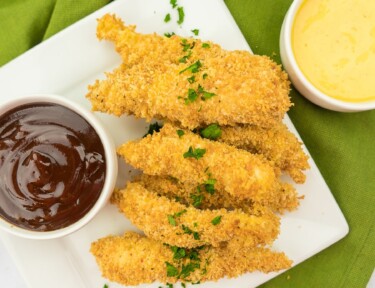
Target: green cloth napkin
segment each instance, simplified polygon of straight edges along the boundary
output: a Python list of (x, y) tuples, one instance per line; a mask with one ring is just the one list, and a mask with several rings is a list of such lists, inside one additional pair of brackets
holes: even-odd
[[(375, 235), (374, 231), (375, 215), (375, 111), (348, 114), (329, 111), (313, 105), (293, 89), (291, 96), (295, 105), (288, 114), (291, 118), (345, 215), (350, 227), (350, 234), (341, 241), (271, 281), (261, 287), (295, 287), (299, 288), (320, 287), (365, 287), (374, 268), (375, 262)], [(0, 0), (0, 65), (4, 64), (50, 36), (111, 1), (108, 0)], [(255, 53), (268, 55), (280, 63), (278, 42), (280, 29), (284, 15), (293, 0), (225, 0), (227, 5), (249, 43)]]

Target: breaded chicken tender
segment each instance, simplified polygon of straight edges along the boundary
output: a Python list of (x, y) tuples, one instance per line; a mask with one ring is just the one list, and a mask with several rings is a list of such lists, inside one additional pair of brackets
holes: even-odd
[(204, 245), (211, 245), (217, 247), (224, 242), (231, 240), (235, 237), (253, 239), (249, 242), (253, 246), (257, 244), (270, 244), (275, 240), (279, 233), (280, 218), (265, 208), (259, 208), (258, 215), (249, 215), (240, 210), (229, 211), (225, 209), (209, 210), (200, 210), (193, 207), (188, 207), (180, 203), (149, 191), (139, 183), (128, 183), (125, 189), (116, 191), (113, 200), (124, 214), (131, 222), (145, 233), (145, 235), (151, 238), (173, 246), (192, 248)]
[(217, 122), (221, 125), (252, 124), (262, 127), (271, 127), (281, 121), (286, 112), (291, 105), (289, 97), (289, 81), (286, 73), (282, 71), (281, 67), (267, 57), (254, 55), (246, 51), (226, 51), (216, 44), (209, 42), (204, 43), (200, 40), (191, 38), (185, 39), (175, 35), (169, 38), (153, 34), (146, 35), (137, 33), (134, 26), (125, 26), (121, 20), (112, 15), (106, 15), (98, 21), (97, 34), (98, 38), (112, 41), (123, 60), (123, 64), (112, 72), (106, 74), (107, 79), (97, 81), (89, 87), (87, 98), (91, 101), (93, 110), (104, 112), (116, 115), (129, 114), (149, 120), (153, 118), (165, 119), (190, 129)]
[[(259, 155), (254, 155), (246, 151), (221, 143), (204, 139), (193, 133), (186, 130), (181, 138), (177, 133), (177, 128), (167, 122), (159, 132), (138, 141), (131, 141), (124, 144), (118, 149), (118, 154), (124, 158), (126, 162), (150, 175), (169, 176), (176, 177), (181, 183), (190, 182), (198, 185), (213, 181), (215, 189), (224, 191), (240, 199), (248, 199), (266, 206), (275, 207), (280, 207), (279, 201), (284, 198), (283, 186), (280, 182), (274, 169), (266, 159)], [(199, 159), (192, 157), (197, 154), (204, 152)], [(294, 189), (288, 185), (288, 189)]]
[[(146, 189), (170, 199), (177, 199), (178, 202), (201, 209), (216, 209), (225, 208), (231, 210), (236, 209), (240, 209), (248, 213), (254, 214), (256, 210), (254, 206), (254, 202), (249, 199), (240, 200), (239, 198), (232, 195), (223, 190), (207, 191), (204, 184), (198, 186), (193, 182), (185, 182), (183, 183), (172, 177), (166, 176), (154, 176), (143, 174), (135, 181), (141, 183)], [(273, 210), (281, 213), (287, 210), (291, 211), (298, 207), (299, 203), (298, 197), (294, 188), (289, 184), (284, 183), (283, 182), (279, 200), (274, 202), (275, 205), (269, 207)]]
[[(186, 258), (179, 260), (174, 259), (174, 253), (171, 248), (157, 241), (145, 237), (133, 232), (128, 232), (121, 236), (109, 236), (98, 240), (91, 245), (91, 252), (95, 257), (103, 276), (111, 281), (114, 281), (124, 285), (136, 285), (158, 281), (165, 283), (175, 283), (180, 280), (181, 282), (215, 281), (225, 276), (231, 278), (236, 277), (247, 272), (260, 271), (267, 273), (269, 272), (282, 270), (290, 267), (292, 263), (284, 253), (274, 252), (266, 248), (255, 248), (245, 247), (239, 250), (228, 247), (222, 247), (218, 248), (208, 247), (198, 250), (198, 254), (199, 260), (195, 261)], [(175, 272), (176, 276), (168, 278), (167, 271), (168, 264), (177, 270), (169, 269), (169, 275)], [(190, 266), (189, 273), (183, 273), (182, 264), (185, 267)], [(190, 251), (184, 250), (187, 254)]]
[(227, 126), (221, 127), (222, 135), (216, 140), (238, 147), (236, 148), (244, 149), (252, 153), (262, 154), (264, 156), (282, 170), (288, 173), (296, 183), (304, 183), (306, 177), (302, 171), (309, 168), (308, 157), (301, 148), (302, 143), (298, 140), (294, 134), (289, 131), (286, 125), (282, 123), (278, 123), (274, 127), (266, 129), (258, 126), (250, 125), (244, 125), (232, 127)]

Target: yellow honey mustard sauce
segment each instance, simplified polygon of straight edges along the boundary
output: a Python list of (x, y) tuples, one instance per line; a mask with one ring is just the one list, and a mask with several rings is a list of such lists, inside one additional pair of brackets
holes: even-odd
[(306, 0), (301, 6), (297, 12), (292, 30), (292, 47), (298, 65), (305, 76), (315, 87), (330, 97), (349, 102), (362, 102), (375, 100), (375, 0)]

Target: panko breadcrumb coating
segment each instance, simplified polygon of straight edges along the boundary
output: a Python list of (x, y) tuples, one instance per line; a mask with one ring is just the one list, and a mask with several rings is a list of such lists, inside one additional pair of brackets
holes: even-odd
[[(174, 246), (192, 248), (208, 244), (217, 247), (224, 242), (228, 241), (236, 237), (243, 238), (253, 238), (252, 244), (270, 244), (275, 240), (279, 233), (280, 218), (266, 208), (259, 208), (258, 215), (249, 215), (240, 210), (229, 211), (225, 209), (209, 210), (200, 210), (193, 207), (188, 207), (180, 203), (149, 191), (139, 183), (128, 183), (125, 189), (116, 191), (113, 200), (129, 220), (151, 238)], [(216, 217), (218, 223), (212, 223)]]
[[(142, 236), (133, 232), (128, 232), (122, 236), (108, 236), (98, 240), (91, 245), (91, 252), (95, 257), (103, 276), (111, 281), (114, 281), (124, 285), (138, 285), (144, 283), (151, 283), (157, 281), (164, 283), (176, 283), (180, 277), (182, 282), (215, 281), (225, 276), (231, 278), (236, 277), (246, 272), (261, 271), (266, 273), (285, 269), (290, 267), (292, 263), (284, 253), (274, 252), (266, 248), (255, 248), (245, 247), (238, 250), (234, 250), (230, 247), (222, 247), (218, 248), (206, 247), (198, 251), (200, 261), (193, 261), (189, 259), (175, 260), (171, 248), (162, 243)], [(171, 264), (180, 273), (182, 265), (187, 266), (192, 263), (198, 263), (190, 273), (172, 277), (167, 277), (167, 263)]]
[[(167, 119), (189, 129), (218, 122), (220, 125), (253, 124), (263, 127), (271, 127), (281, 121), (286, 112), (291, 105), (289, 97), (289, 81), (286, 73), (282, 71), (281, 67), (267, 57), (254, 55), (246, 51), (225, 51), (218, 45), (207, 41), (205, 46), (201, 40), (192, 38), (184, 39), (176, 35), (169, 38), (154, 34), (144, 35), (135, 32), (135, 26), (125, 26), (121, 20), (113, 15), (106, 15), (98, 20), (97, 34), (98, 38), (113, 41), (117, 51), (122, 57), (124, 63), (112, 72), (106, 74), (107, 80), (98, 80), (90, 86), (87, 98), (91, 101), (93, 110), (109, 113), (116, 115), (129, 114), (150, 120), (154, 118)], [(189, 94), (189, 89), (195, 90), (198, 94), (195, 100), (188, 104), (184, 103)], [(189, 69), (183, 72), (181, 71), (198, 62), (202, 65), (195, 70)], [(204, 101), (203, 96), (208, 96), (203, 91), (215, 94)], [(187, 79), (194, 76), (194, 81)]]
[[(239, 209), (252, 214), (254, 213), (254, 202), (248, 199), (240, 199), (228, 193), (224, 190), (215, 189), (215, 192), (211, 193), (206, 191), (204, 185), (197, 186), (195, 182), (185, 182), (183, 183), (172, 177), (166, 176), (154, 176), (143, 174), (135, 181), (141, 183), (146, 189), (169, 198), (170, 199), (177, 199), (177, 201), (186, 205), (191, 205), (200, 209), (217, 209), (224, 208), (232, 210), (233, 209)], [(283, 183), (281, 187), (282, 191), (279, 195), (279, 200), (274, 202), (275, 205), (271, 206), (270, 208), (278, 212), (291, 211), (298, 207), (299, 201), (296, 191), (290, 184)]]
[(279, 123), (271, 128), (267, 129), (258, 126), (250, 125), (244, 125), (232, 127), (227, 126), (221, 127), (222, 135), (216, 140), (238, 147), (236, 148), (244, 149), (252, 153), (262, 154), (264, 156), (282, 170), (287, 172), (293, 179), (297, 183), (304, 183), (306, 177), (302, 171), (309, 168), (308, 157), (301, 148), (302, 143), (298, 140), (294, 134), (289, 131), (286, 125), (282, 123)]
[[(220, 142), (203, 139), (199, 136), (186, 130), (181, 138), (176, 134), (178, 129), (167, 122), (161, 130), (138, 141), (129, 141), (118, 148), (118, 154), (124, 158), (128, 164), (144, 171), (146, 175), (173, 176), (183, 183), (192, 182), (198, 185), (205, 183), (211, 179), (215, 179), (215, 189), (223, 190), (240, 199), (248, 199), (266, 206), (276, 206), (280, 198), (281, 184), (274, 169), (266, 159), (259, 155), (255, 155)], [(190, 150), (205, 149), (204, 155), (200, 159), (190, 158), (184, 158), (184, 154)]]

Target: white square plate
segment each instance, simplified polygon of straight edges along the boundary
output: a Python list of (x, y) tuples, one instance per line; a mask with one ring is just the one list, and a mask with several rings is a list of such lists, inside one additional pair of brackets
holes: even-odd
[[(20, 96), (36, 93), (54, 93), (72, 99), (90, 109), (90, 104), (85, 98), (88, 84), (92, 83), (95, 79), (104, 77), (104, 71), (110, 71), (122, 62), (110, 43), (100, 42), (96, 39), (96, 19), (107, 13), (115, 13), (129, 24), (136, 24), (138, 31), (146, 33), (156, 32), (161, 34), (173, 31), (180, 35), (191, 36), (191, 30), (196, 28), (200, 30), (200, 38), (217, 42), (227, 49), (251, 50), (222, 0), (179, 0), (179, 4), (184, 7), (186, 16), (181, 28), (176, 23), (177, 15), (172, 13), (172, 21), (167, 24), (163, 21), (165, 15), (171, 11), (169, 0), (118, 0), (85, 18), (22, 55), (0, 69), (0, 101)], [(127, 230), (137, 230), (115, 208), (108, 204), (94, 220), (78, 232), (59, 240), (41, 241), (20, 239), (0, 231), (0, 236), (29, 287), (49, 288), (70, 287), (102, 288), (107, 281), (102, 278), (93, 257), (89, 252), (90, 242), (109, 234), (120, 234)], [(337, 204), (314, 162), (310, 160), (311, 169), (307, 173), (307, 180), (305, 184), (297, 186), (298, 192), (306, 197), (297, 211), (285, 214), (282, 218), (281, 233), (273, 248), (279, 251), (284, 251), (293, 260), (295, 265), (324, 249), (345, 236), (348, 232), (348, 226)], [(113, 116), (95, 113), (112, 132), (117, 145), (143, 135), (147, 126), (144, 121), (125, 116), (118, 118)], [(229, 287), (244, 288), (254, 287), (263, 283), (279, 274), (249, 273), (235, 279), (223, 279), (217, 282), (208, 282), (198, 287)], [(124, 186), (128, 167), (121, 163), (120, 170), (119, 185)], [(285, 120), (292, 132), (297, 133), (288, 117)], [(114, 283), (109, 283), (110, 288), (122, 287)], [(159, 287), (157, 283), (139, 287)]]

